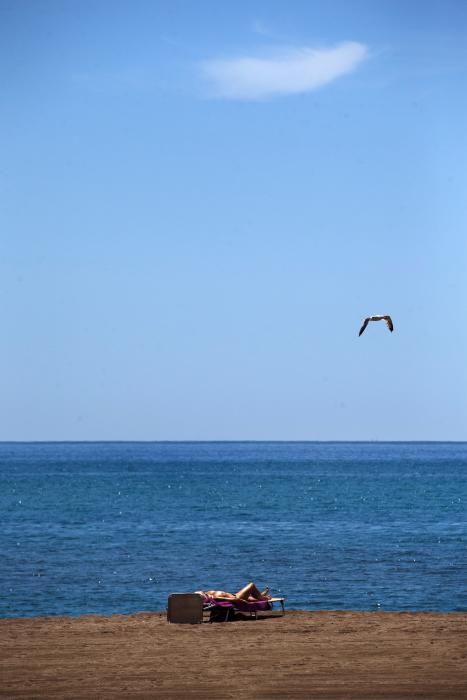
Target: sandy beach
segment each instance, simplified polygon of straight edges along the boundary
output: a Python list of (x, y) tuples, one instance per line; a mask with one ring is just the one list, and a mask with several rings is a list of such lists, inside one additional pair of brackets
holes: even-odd
[(1, 698), (262, 698), (366, 698), (370, 699), (441, 698), (453, 700), (467, 697), (467, 613), (376, 613), (291, 611), (280, 617), (191, 626), (167, 624), (164, 613), (144, 613), (126, 616), (64, 618), (0, 619)]

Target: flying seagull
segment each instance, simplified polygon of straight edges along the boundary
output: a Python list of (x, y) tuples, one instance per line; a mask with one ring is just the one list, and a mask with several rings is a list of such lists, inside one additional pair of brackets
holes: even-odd
[(392, 320), (389, 315), (376, 315), (365, 318), (359, 332), (359, 336), (361, 336), (370, 321), (378, 321), (383, 320), (386, 322), (388, 329), (392, 332), (394, 328)]

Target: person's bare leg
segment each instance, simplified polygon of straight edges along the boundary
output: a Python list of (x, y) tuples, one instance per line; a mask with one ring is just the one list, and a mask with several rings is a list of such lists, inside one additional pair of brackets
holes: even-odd
[(253, 600), (267, 600), (268, 596), (266, 592), (263, 595), (262, 591), (261, 593), (254, 583), (250, 582), (239, 591), (235, 594), (237, 598), (244, 601)]
[(254, 583), (250, 582), (241, 589), (235, 594), (237, 598), (244, 601), (248, 601), (249, 597), (254, 595), (255, 591), (259, 593), (257, 588)]

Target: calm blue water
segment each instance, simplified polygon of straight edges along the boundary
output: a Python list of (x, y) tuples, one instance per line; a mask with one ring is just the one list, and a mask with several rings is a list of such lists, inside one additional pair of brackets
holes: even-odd
[(288, 608), (322, 609), (467, 611), (466, 583), (467, 579), (467, 443), (118, 443), (4, 444), (0, 444), (0, 613), (1, 617), (94, 613), (105, 614), (164, 609), (169, 592), (218, 587), (233, 591), (250, 579), (288, 597)]

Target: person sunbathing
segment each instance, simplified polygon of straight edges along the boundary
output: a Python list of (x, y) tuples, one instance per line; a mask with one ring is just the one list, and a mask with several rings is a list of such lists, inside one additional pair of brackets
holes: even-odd
[(263, 591), (260, 591), (254, 583), (250, 582), (241, 589), (235, 594), (228, 592), (219, 590), (203, 591), (196, 591), (196, 592), (217, 600), (238, 601), (244, 602), (267, 601), (271, 599), (269, 592), (269, 588), (267, 588)]

